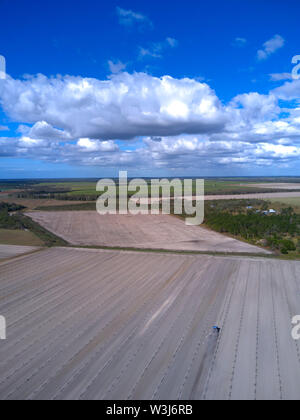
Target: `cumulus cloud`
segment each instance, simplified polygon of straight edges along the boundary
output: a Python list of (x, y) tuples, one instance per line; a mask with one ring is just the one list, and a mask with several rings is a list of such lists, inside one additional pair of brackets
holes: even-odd
[(258, 145), (257, 149), (255, 150), (255, 154), (259, 156), (264, 156), (264, 157), (269, 159), (276, 158), (282, 159), (291, 158), (299, 158), (300, 154), (300, 147), (292, 146), (286, 146), (279, 144), (275, 144), (263, 143)]
[(289, 103), (283, 108), (282, 100), (289, 101), (300, 98), (300, 80), (288, 82), (264, 95), (254, 92), (238, 95), (227, 104), (223, 104), (208, 85), (192, 79), (176, 79), (169, 76), (158, 78), (143, 73), (111, 75), (108, 81), (69, 76), (50, 78), (40, 75), (17, 81), (8, 76), (0, 86), (0, 101), (5, 112), (14, 121), (19, 123), (19, 138), (0, 137), (0, 156), (29, 158), (78, 165), (142, 169), (164, 169), (200, 172), (205, 168), (242, 168), (251, 168), (276, 165), (298, 165), (300, 153), (300, 106)]
[(134, 150), (122, 150), (112, 141), (105, 142), (89, 139), (79, 139), (76, 143), (62, 145), (58, 143), (48, 142), (41, 140), (35, 140), (25, 137), (20, 139), (0, 138), (0, 156), (29, 158), (42, 160), (47, 162), (66, 163), (77, 165), (107, 167), (125, 168), (129, 170), (153, 170), (158, 169), (179, 170), (185, 173), (193, 172), (200, 174), (203, 170), (212, 169), (227, 168), (231, 171), (238, 168), (242, 171), (246, 168), (253, 170), (260, 167), (265, 166), (292, 164), (298, 165), (300, 153), (300, 144), (284, 144), (289, 143), (288, 139), (275, 140), (271, 143), (267, 141), (251, 142), (245, 136), (244, 140), (231, 138), (225, 140), (220, 138), (214, 139), (206, 135), (180, 135), (182, 136), (153, 138), (147, 137), (142, 140), (140, 146)]
[(297, 100), (300, 104), (300, 79), (296, 80), (294, 80), (290, 82), (288, 81), (281, 86), (277, 88), (272, 91), (273, 94), (280, 99), (288, 101)]
[(285, 43), (285, 39), (281, 36), (280, 35), (276, 35), (264, 43), (262, 49), (258, 50), (257, 54), (257, 58), (260, 60), (265, 60), (275, 52), (283, 47)]
[(0, 157), (8, 157), (29, 158), (47, 162), (62, 163), (85, 165), (94, 165), (96, 161), (101, 162), (107, 165), (113, 160), (117, 160), (119, 149), (116, 143), (112, 141), (102, 141), (84, 138), (80, 139), (74, 143), (65, 143), (49, 141), (42, 139), (33, 139), (27, 136), (23, 136), (19, 138), (0, 137)]
[(256, 92), (252, 92), (247, 94), (237, 95), (231, 102), (230, 106), (236, 110), (236, 115), (241, 123), (252, 121), (258, 121), (271, 119), (276, 117), (280, 112), (277, 99), (274, 95), (262, 95)]
[(136, 24), (142, 25), (151, 28), (153, 27), (153, 23), (151, 22), (149, 18), (141, 13), (135, 12), (131, 10), (124, 9), (120, 7), (117, 7), (116, 10), (119, 20), (119, 24), (127, 26), (132, 26)]
[(142, 73), (131, 74), (123, 73), (113, 76), (108, 80), (102, 81), (95, 79), (68, 76), (64, 77), (50, 78), (40, 75), (24, 80), (15, 80), (8, 77), (5, 82), (0, 88), (0, 99), (5, 112), (14, 120), (29, 124), (38, 124), (33, 129), (35, 135), (40, 134), (41, 130), (50, 131), (50, 126), (60, 130), (60, 135), (73, 139), (84, 137), (107, 140), (114, 139), (129, 139), (138, 136), (153, 136), (174, 135), (184, 133), (192, 133), (213, 132), (222, 130), (226, 116), (219, 100), (212, 89), (206, 84), (190, 79), (175, 79), (169, 76), (158, 78)]
[(221, 166), (227, 166), (232, 169), (235, 167), (245, 168), (246, 167), (252, 168), (263, 166), (271, 166), (275, 160), (277, 165), (284, 164), (287, 162), (297, 162), (300, 155), (300, 146), (290, 145), (283, 145), (278, 142), (270, 143), (264, 142), (252, 143), (247, 140), (221, 140), (215, 141), (204, 136), (195, 136), (189, 135), (175, 137), (162, 138), (159, 143), (155, 142), (150, 138), (144, 140), (149, 154), (148, 159), (157, 167), (161, 168), (166, 167), (170, 167), (174, 169), (184, 169), (189, 168), (200, 173), (203, 168), (217, 168)]
[(82, 138), (78, 140), (77, 145), (80, 148), (84, 151), (91, 152), (111, 152), (118, 151), (119, 149), (117, 145), (112, 141), (104, 141), (102, 142), (98, 140), (94, 140), (86, 138)]
[(62, 131), (64, 130), (57, 129), (53, 127), (45, 121), (39, 121), (33, 125), (33, 127), (27, 130), (26, 131), (31, 138), (42, 138), (48, 140), (66, 140), (64, 141), (71, 139), (71, 137), (69, 133)]

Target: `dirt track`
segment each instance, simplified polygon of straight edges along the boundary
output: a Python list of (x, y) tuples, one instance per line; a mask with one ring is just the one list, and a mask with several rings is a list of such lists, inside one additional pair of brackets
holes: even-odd
[(98, 246), (155, 249), (206, 251), (252, 253), (260, 253), (265, 254), (269, 251), (233, 239), (199, 226), (186, 226), (184, 222), (178, 218), (167, 215), (140, 215), (136, 216), (126, 215), (111, 215), (101, 216), (96, 212), (76, 212), (36, 212), (27, 214), (44, 227), (74, 245), (93, 245)]
[[(262, 259), (198, 256), (184, 256), (108, 251), (65, 249), (54, 248), (0, 266), (0, 314), (7, 318), (7, 341), (0, 341), (0, 399), (232, 399), (300, 399), (300, 343), (291, 338), (291, 318), (299, 312), (300, 263), (295, 262), (267, 261)], [(214, 324), (221, 326), (220, 335), (211, 331)]]

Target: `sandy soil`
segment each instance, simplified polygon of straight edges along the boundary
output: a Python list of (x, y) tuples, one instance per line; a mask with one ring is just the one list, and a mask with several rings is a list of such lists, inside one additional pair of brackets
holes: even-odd
[[(43, 251), (0, 266), (0, 314), (7, 318), (7, 339), (0, 344), (0, 400), (31, 399), (228, 399), (300, 399), (300, 343), (291, 338), (291, 318), (299, 312), (300, 263), (246, 258), (172, 255), (57, 248)], [(219, 335), (211, 327), (216, 324), (222, 328)]]
[[(0, 243), (0, 260), (10, 258), (31, 252), (38, 249), (37, 247), (24, 246), (6, 245), (1, 245)], [(1, 243), (1, 238), (0, 241)]]
[(241, 242), (199, 226), (186, 226), (182, 219), (167, 215), (140, 215), (136, 216), (128, 215), (109, 215), (101, 216), (96, 212), (76, 212), (41, 212), (27, 213), (27, 215), (47, 229), (74, 245), (89, 245), (115, 247), (125, 247), (155, 249), (206, 251), (254, 253), (269, 253), (263, 249)]

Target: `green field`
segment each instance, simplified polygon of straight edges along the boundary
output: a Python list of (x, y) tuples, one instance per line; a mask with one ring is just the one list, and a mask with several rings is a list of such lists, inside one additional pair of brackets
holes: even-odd
[(31, 232), (30, 231), (20, 230), (16, 230), (0, 229), (0, 244), (4, 245), (8, 245), (31, 246), (43, 246), (44, 244), (40, 239)]

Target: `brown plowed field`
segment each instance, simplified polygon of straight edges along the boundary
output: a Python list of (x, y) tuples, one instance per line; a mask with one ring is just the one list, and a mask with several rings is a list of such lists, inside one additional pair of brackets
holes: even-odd
[[(0, 400), (31, 399), (185, 399), (300, 399), (300, 343), (291, 338), (291, 318), (299, 312), (300, 264), (296, 262), (230, 257), (192, 256), (56, 248), (46, 250), (0, 265), (0, 313), (7, 319), (7, 340), (0, 342)], [(216, 324), (221, 327), (220, 335), (211, 329)]]
[(83, 211), (83, 212), (73, 211), (69, 212), (35, 212), (26, 214), (50, 231), (74, 245), (88, 245), (112, 247), (174, 250), (191, 251), (205, 251), (251, 253), (269, 253), (265, 250), (228, 237), (199, 226), (188, 226), (179, 218), (167, 215), (140, 215), (136, 216), (128, 215), (109, 215), (101, 216), (96, 212)]

